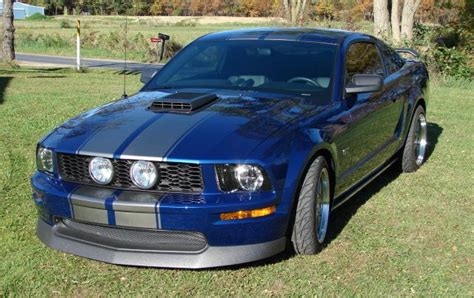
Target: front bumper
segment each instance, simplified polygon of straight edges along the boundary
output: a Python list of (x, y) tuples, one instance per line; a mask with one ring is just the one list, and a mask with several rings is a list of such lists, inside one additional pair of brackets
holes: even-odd
[[(106, 262), (128, 265), (184, 268), (200, 268), (231, 265), (259, 260), (277, 254), (285, 249), (285, 235), (288, 219), (287, 207), (274, 192), (255, 194), (248, 193), (222, 194), (155, 194), (143, 192), (123, 191), (68, 183), (42, 173), (37, 173), (32, 177), (33, 197), (39, 211), (38, 236), (47, 245), (55, 249)], [(199, 233), (205, 240), (205, 245), (200, 249), (191, 251), (179, 248), (170, 249), (161, 247), (163, 241), (157, 238), (155, 246), (126, 245), (129, 243), (144, 243), (149, 238), (133, 238), (137, 235), (142, 235), (141, 230), (154, 237), (163, 232), (180, 233)], [(274, 214), (264, 217), (224, 221), (219, 218), (221, 213), (263, 208), (274, 205), (278, 207)], [(122, 233), (129, 230), (132, 237), (118, 238), (108, 242), (95, 236), (100, 235)], [(84, 224), (86, 232), (81, 234), (73, 233), (63, 221)], [(108, 230), (94, 231), (98, 226)]]
[(157, 250), (137, 247), (131, 248), (124, 248), (121, 244), (93, 243), (79, 236), (73, 237), (67, 231), (67, 226), (61, 221), (51, 226), (39, 218), (37, 228), (38, 237), (41, 241), (51, 248), (88, 258), (115, 264), (139, 266), (171, 268), (188, 268), (193, 269), (225, 266), (250, 262), (266, 258), (276, 254), (284, 250), (286, 241), (285, 237), (268, 242), (248, 245), (224, 246), (211, 246), (207, 245), (199, 251), (192, 252)]

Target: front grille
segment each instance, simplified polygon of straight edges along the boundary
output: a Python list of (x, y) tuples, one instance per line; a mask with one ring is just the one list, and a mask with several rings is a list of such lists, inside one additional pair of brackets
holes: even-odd
[(202, 250), (207, 247), (207, 241), (204, 235), (198, 232), (176, 231), (151, 230), (143, 229), (132, 229), (83, 223), (65, 219), (59, 219), (57, 226), (56, 232), (58, 236), (95, 243), (96, 244), (123, 250), (167, 251), (180, 252), (197, 252)]
[[(165, 192), (188, 193), (201, 193), (203, 189), (201, 166), (195, 164), (156, 162), (154, 163), (159, 173), (159, 181), (155, 187), (146, 191)], [(58, 153), (57, 158), (58, 162), (59, 174), (63, 180), (80, 184), (99, 185), (92, 180), (89, 174), (89, 162), (94, 157), (79, 155)], [(111, 183), (105, 187), (122, 189), (141, 190), (134, 185), (130, 177), (130, 170), (133, 160), (128, 160), (114, 159), (112, 161), (114, 168), (114, 177)]]

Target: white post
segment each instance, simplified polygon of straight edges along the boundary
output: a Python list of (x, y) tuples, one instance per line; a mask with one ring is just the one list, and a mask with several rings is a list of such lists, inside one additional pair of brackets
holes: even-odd
[(77, 71), (80, 71), (81, 67), (80, 54), (80, 20), (77, 20), (77, 28), (76, 45), (76, 52), (77, 56), (76, 57)]

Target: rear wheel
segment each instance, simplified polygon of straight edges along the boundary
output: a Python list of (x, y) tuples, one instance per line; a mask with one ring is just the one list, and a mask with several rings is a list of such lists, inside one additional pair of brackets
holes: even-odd
[(417, 170), (423, 163), (425, 161), (427, 145), (427, 123), (425, 110), (422, 106), (418, 106), (414, 114), (403, 152), (402, 159), (402, 170), (405, 172), (413, 172)]
[(328, 228), (330, 211), (331, 193), (331, 184), (328, 164), (326, 160), (323, 156), (319, 156), (312, 163), (304, 179), (299, 196), (292, 236), (292, 240), (295, 251), (300, 254), (313, 254), (318, 252), (322, 249)]

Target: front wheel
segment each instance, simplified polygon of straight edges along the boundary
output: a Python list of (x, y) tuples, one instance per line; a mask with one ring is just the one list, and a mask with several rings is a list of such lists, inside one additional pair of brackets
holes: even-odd
[(331, 196), (331, 184), (328, 164), (326, 160), (323, 156), (319, 156), (312, 163), (305, 177), (300, 192), (295, 217), (295, 221), (292, 234), (292, 240), (295, 251), (299, 254), (314, 254), (321, 251), (327, 233), (329, 221)]
[(402, 168), (403, 172), (414, 172), (422, 165), (425, 160), (427, 145), (427, 123), (425, 110), (422, 106), (418, 106), (414, 114), (408, 135), (406, 141), (402, 156)]

